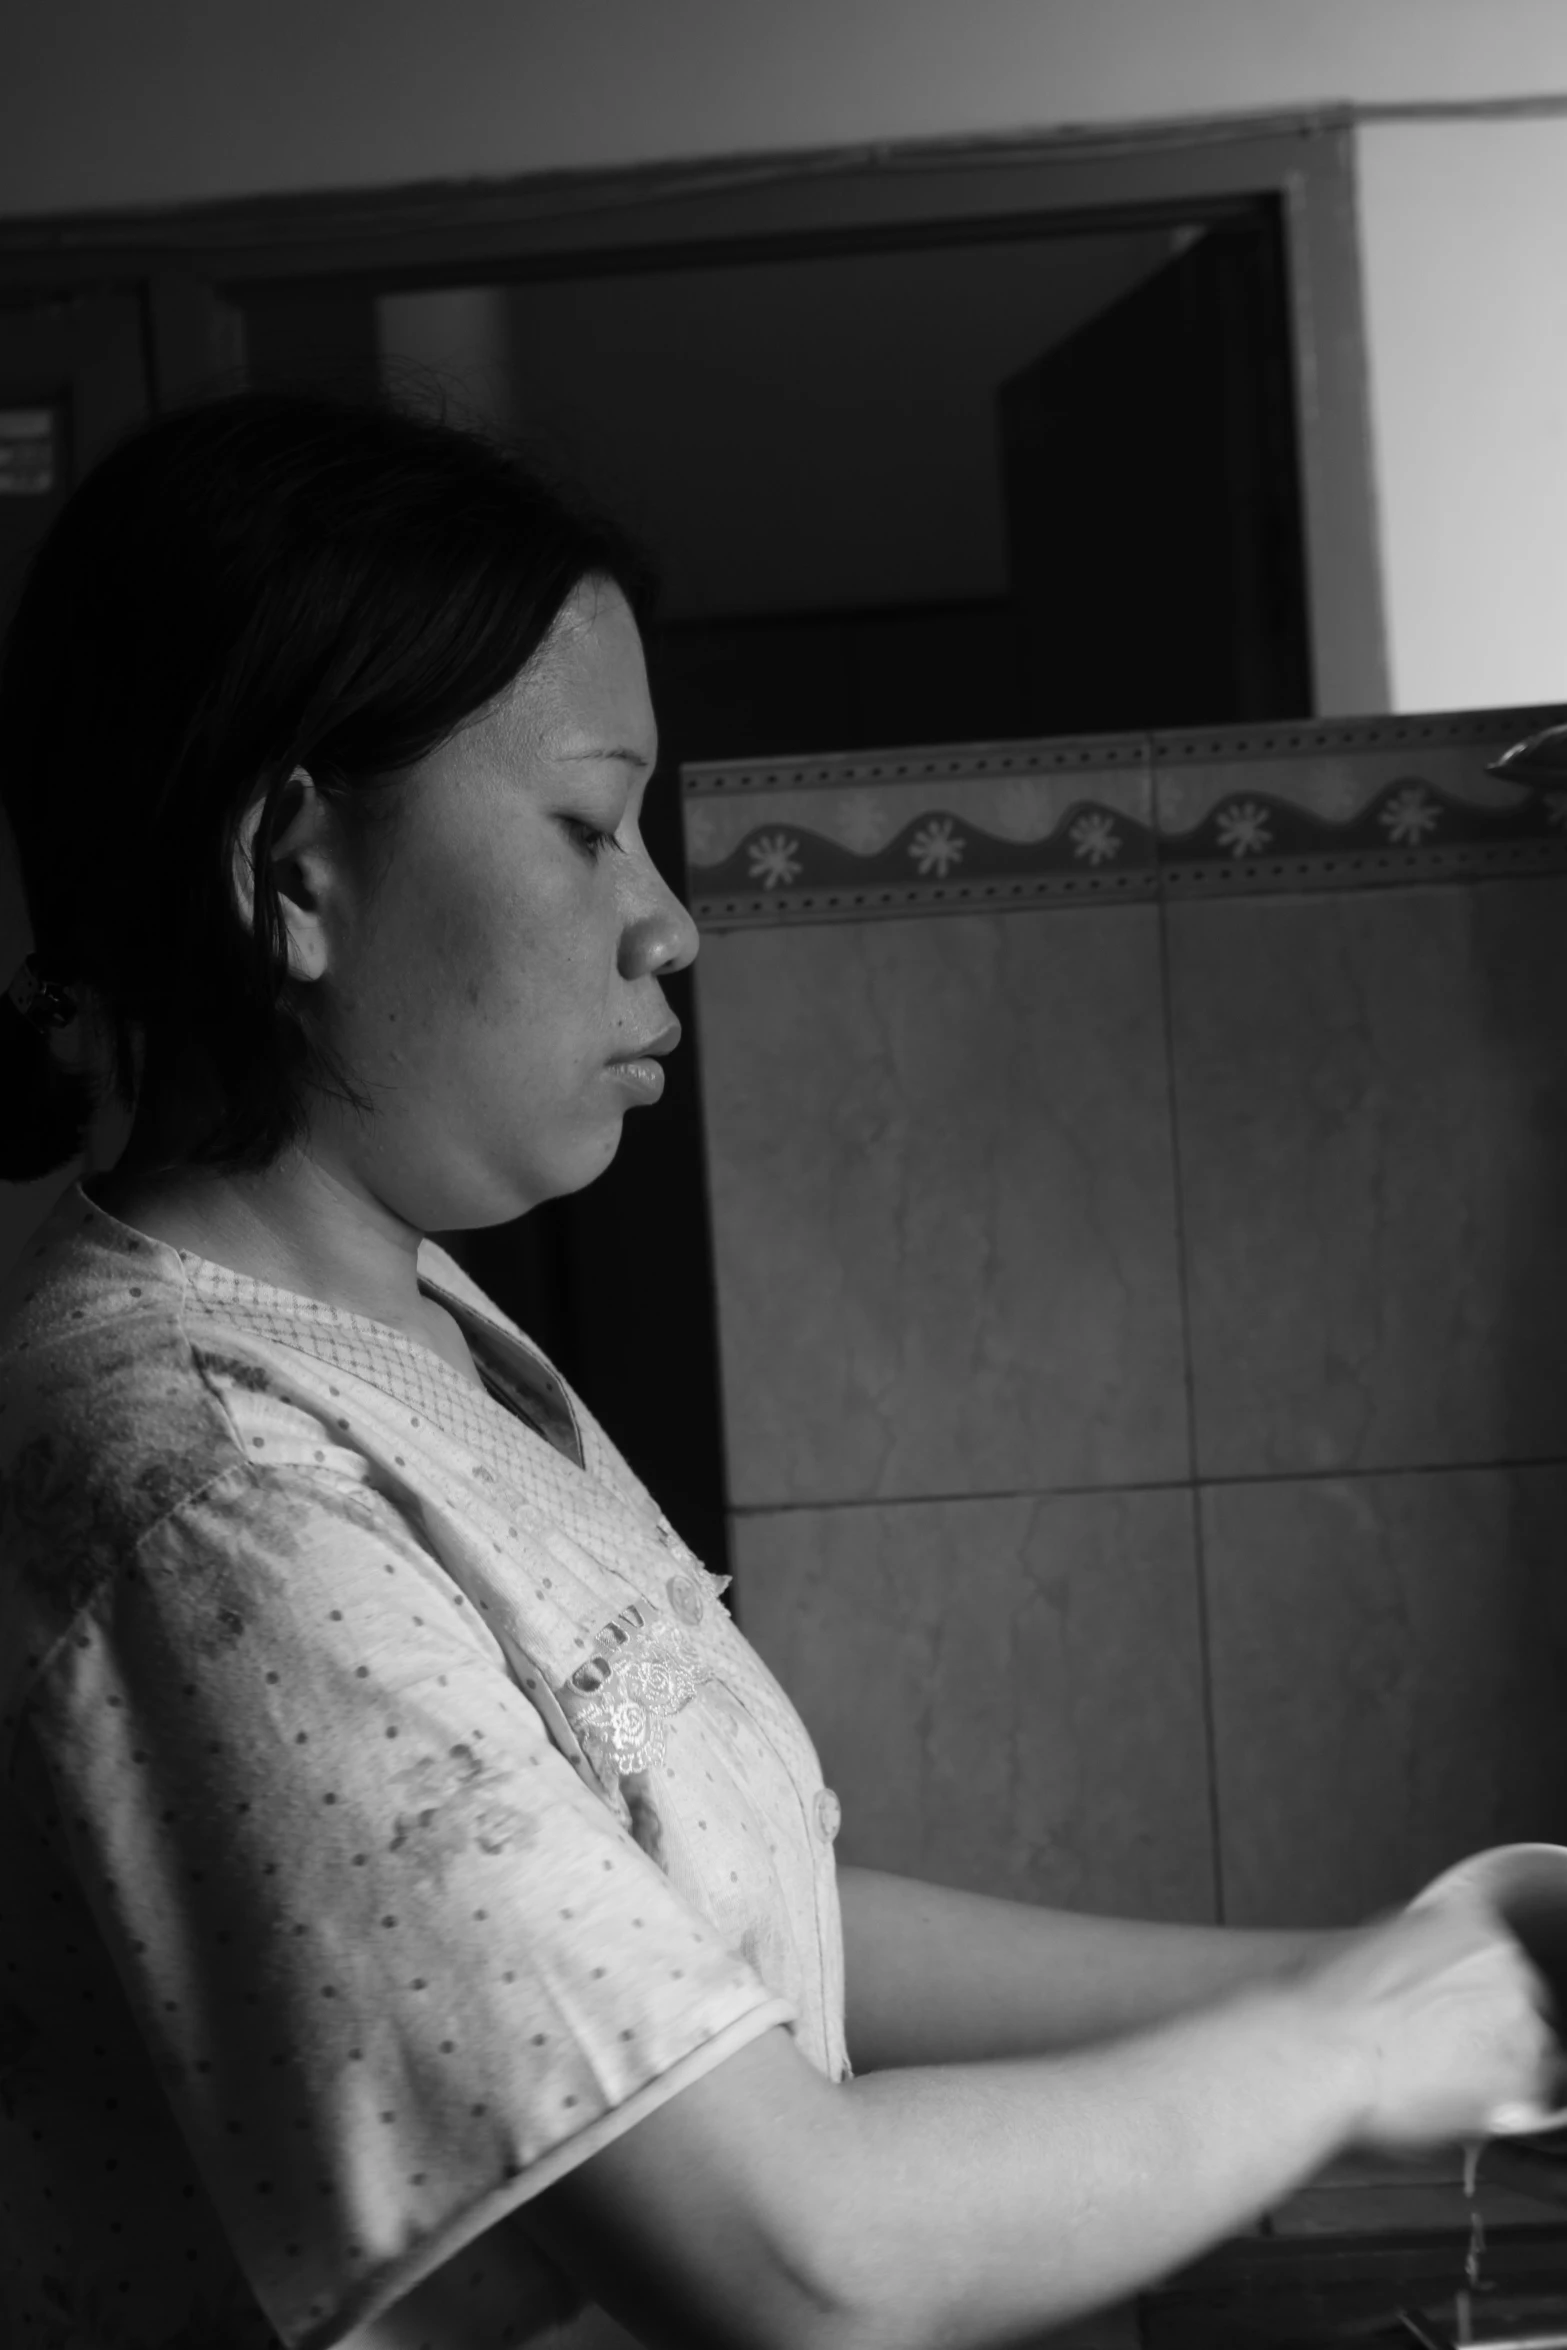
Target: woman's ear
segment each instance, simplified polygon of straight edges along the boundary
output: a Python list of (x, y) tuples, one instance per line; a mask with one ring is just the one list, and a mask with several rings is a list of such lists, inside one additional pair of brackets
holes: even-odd
[[(321, 914), (328, 812), (307, 769), (296, 766), (279, 795), (276, 822), (267, 862), (276, 891), (287, 936), (290, 975), (297, 979), (320, 979), (326, 968), (326, 936)], [(265, 802), (259, 797), (246, 812), (236, 836), (231, 878), (238, 915), (248, 930), (254, 926), (255, 842)]]

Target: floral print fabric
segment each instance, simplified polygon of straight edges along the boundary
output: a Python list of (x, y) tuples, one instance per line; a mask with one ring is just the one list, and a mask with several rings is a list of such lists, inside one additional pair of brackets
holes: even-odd
[(527, 2234), (529, 2198), (758, 2034), (782, 2023), (829, 2078), (846, 2074), (831, 1807), (799, 1718), (718, 1603), (718, 1591), (575, 1397), (441, 1251), (421, 1252), (421, 1279), (463, 1324), (485, 1389), (401, 1334), (171, 1250), (105, 1215), (77, 1188), (65, 1196), (0, 1303), (0, 2234), (12, 2350), (242, 2350), (279, 2341), (308, 2350), (472, 2350), (537, 2338), (581, 2302)]

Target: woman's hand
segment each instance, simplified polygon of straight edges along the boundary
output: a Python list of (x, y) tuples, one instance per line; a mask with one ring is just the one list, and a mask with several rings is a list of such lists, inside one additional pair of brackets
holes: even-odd
[(1297, 1991), (1326, 2034), (1347, 2039), (1361, 2056), (1366, 2087), (1360, 2142), (1389, 2153), (1472, 2140), (1517, 2123), (1518, 2109), (1549, 2110), (1558, 2068), (1556, 2041), (1545, 2016), (1546, 1990), (1514, 1938), (1482, 1902), (1456, 1896), (1384, 1920), (1348, 1938), (1297, 1977)]

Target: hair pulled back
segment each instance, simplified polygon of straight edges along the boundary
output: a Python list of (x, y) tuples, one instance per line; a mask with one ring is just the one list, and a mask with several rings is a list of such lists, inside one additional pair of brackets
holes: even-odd
[[(618, 527), (473, 430), (395, 408), (305, 393), (239, 392), (158, 419), (127, 437), (77, 486), (33, 557), (0, 657), (0, 796), (14, 836), (40, 968), (89, 988), (111, 1037), (111, 1087), (154, 1130), (182, 1129), (180, 1163), (258, 1170), (303, 1132), (310, 1086), (361, 1099), (307, 1028), (268, 856), (288, 780), (302, 766), (344, 821), (368, 823), (387, 806), (384, 788), (506, 689), (538, 650), (573, 590), (592, 577), (614, 582), (642, 618), (652, 585), (642, 557)], [(90, 1079), (58, 1061), (47, 1038), (0, 1005), (0, 1179), (30, 1180), (81, 1156), (95, 1103)], [(241, 918), (231, 879), (240, 824), (257, 801), (254, 925)]]

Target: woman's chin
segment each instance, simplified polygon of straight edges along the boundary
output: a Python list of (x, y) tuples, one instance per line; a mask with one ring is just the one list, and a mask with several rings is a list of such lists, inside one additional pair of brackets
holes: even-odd
[(571, 1149), (553, 1155), (549, 1163), (529, 1169), (529, 1188), (535, 1202), (568, 1195), (586, 1188), (604, 1173), (616, 1157), (623, 1139), (624, 1112), (596, 1124), (591, 1135), (582, 1137)]

